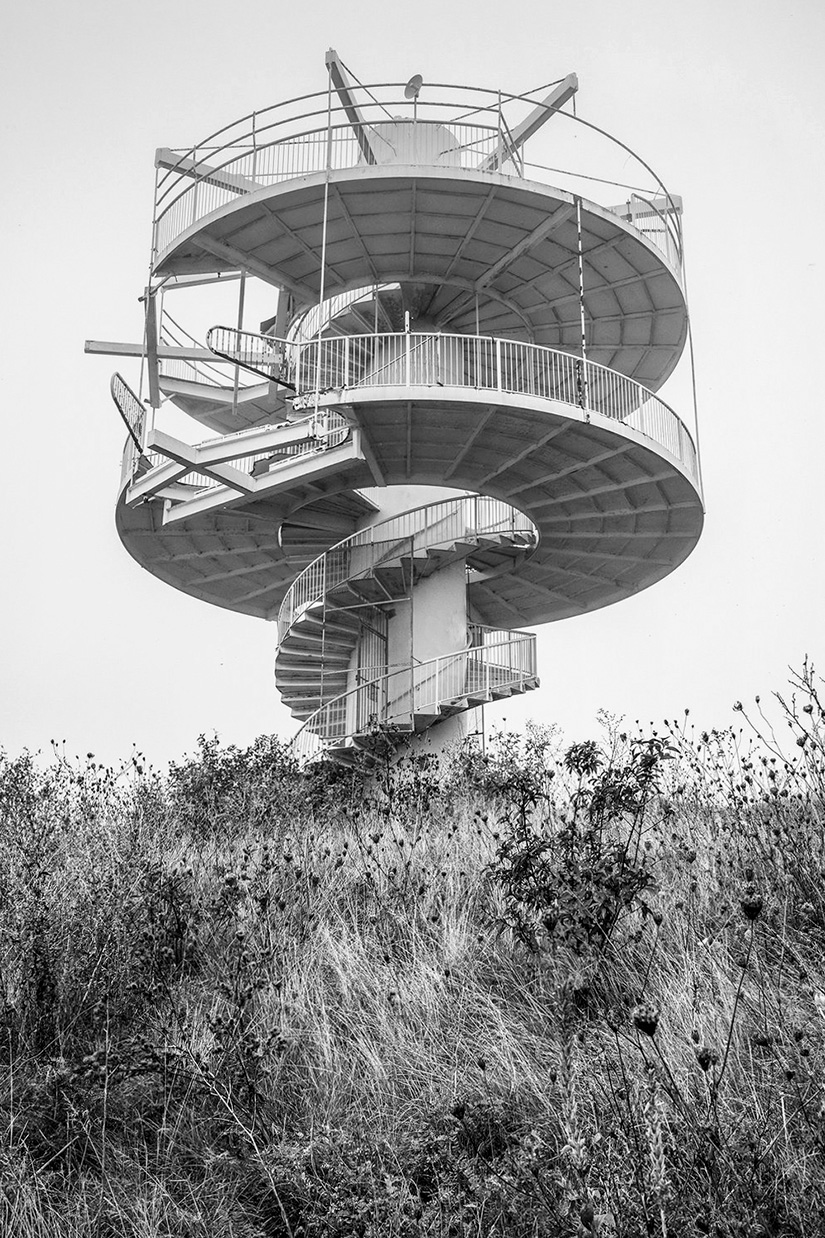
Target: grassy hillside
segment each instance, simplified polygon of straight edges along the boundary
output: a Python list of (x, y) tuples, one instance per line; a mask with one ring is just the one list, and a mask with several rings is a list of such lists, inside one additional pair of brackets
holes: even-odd
[(756, 710), (723, 732), (693, 733), (689, 719), (627, 734), (608, 719), (597, 741), (568, 746), (552, 731), (499, 736), (485, 754), (457, 754), (441, 774), (427, 758), (402, 759), (369, 781), (329, 767), (300, 773), (281, 744), (264, 738), (244, 752), (202, 739), (196, 757), (161, 774), (134, 758), (118, 771), (68, 759), (58, 747), (46, 769), (26, 755), (0, 761), (0, 1233), (18, 1236), (356, 1238), (469, 1235), (799, 1235), (825, 1234), (825, 717), (812, 668), (805, 665), (786, 701), (782, 750)]

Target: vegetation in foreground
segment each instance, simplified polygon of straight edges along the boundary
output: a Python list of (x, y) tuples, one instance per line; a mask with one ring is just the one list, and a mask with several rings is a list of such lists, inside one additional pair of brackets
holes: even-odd
[(431, 760), (403, 758), (368, 781), (331, 767), (299, 772), (280, 743), (263, 738), (245, 752), (202, 739), (197, 756), (161, 775), (134, 758), (122, 771), (67, 760), (58, 748), (47, 770), (26, 755), (0, 764), (0, 1233), (16, 1237), (354, 1238), (456, 1236), (816, 1235), (825, 1232), (825, 717), (813, 669), (805, 664), (785, 702), (788, 757), (758, 713), (731, 729), (695, 735), (686, 720), (627, 735), (608, 719), (603, 740), (565, 747), (551, 731), (500, 736), (486, 754), (459, 752), (440, 773)]

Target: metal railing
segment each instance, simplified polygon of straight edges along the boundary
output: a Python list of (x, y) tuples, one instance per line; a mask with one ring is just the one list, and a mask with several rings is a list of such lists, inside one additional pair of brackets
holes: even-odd
[[(251, 476), (258, 476), (295, 457), (313, 454), (338, 446), (348, 438), (352, 431), (350, 423), (338, 413), (322, 408), (318, 413), (284, 427), (271, 427), (276, 438), (267, 450), (244, 449), (244, 439), (260, 439), (263, 426), (258, 426), (203, 441), (193, 446), (203, 448), (217, 443), (232, 444), (235, 449), (223, 462), (242, 465)], [(133, 481), (140, 465), (140, 481), (151, 479), (151, 474), (169, 466), (170, 459), (158, 451), (142, 452), (137, 444), (144, 440), (146, 411), (117, 373), (112, 380), (112, 396), (131, 432), (124, 448), (121, 485)], [(175, 484), (191, 487), (193, 492), (225, 486), (224, 482), (192, 469), (185, 471), (175, 479)], [(306, 427), (306, 438), (278, 446), (277, 435), (279, 428), (293, 430), (296, 425)], [(137, 427), (139, 414), (141, 418), (137, 434), (133, 430), (122, 407), (127, 408)]]
[[(609, 210), (612, 201), (635, 193), (648, 202), (663, 200), (669, 230), (676, 239), (677, 258), (681, 256), (681, 232), (676, 203), (651, 168), (624, 144), (584, 119), (560, 109), (552, 118), (553, 150), (562, 150), (572, 166), (549, 168), (538, 162), (527, 162), (527, 143), (514, 153), (510, 136), (518, 121), (516, 112), (526, 112), (537, 103), (533, 98), (462, 85), (430, 84), (414, 108), (403, 96), (403, 84), (380, 83), (354, 87), (362, 120), (352, 126), (343, 102), (326, 90), (277, 104), (234, 121), (187, 150), (161, 152), (155, 207), (155, 253), (160, 253), (189, 227), (223, 205), (266, 186), (315, 173), (372, 164), (404, 163), (416, 166), (451, 166), (543, 181), (566, 191), (600, 195)], [(657, 229), (638, 228), (657, 245)], [(530, 149), (541, 148), (542, 138), (530, 137)]]
[[(239, 152), (236, 146), (205, 154), (190, 181), (158, 215), (155, 236), (155, 250), (161, 253), (180, 234), (201, 219), (243, 195), (268, 186), (327, 170), (344, 170), (366, 164), (362, 143), (348, 121), (314, 129), (294, 136), (278, 138)], [(493, 126), (452, 123), (448, 129), (439, 122), (397, 120), (372, 122), (369, 127), (369, 141), (376, 154), (375, 164), (399, 162), (420, 166), (449, 166), (474, 169), (500, 147), (499, 131)], [(158, 203), (169, 193), (167, 189)]]
[[(412, 732), (416, 727), (416, 716), (437, 720), (445, 707), (470, 708), (468, 696), (489, 699), (499, 692), (528, 685), (537, 679), (535, 634), (483, 629), (485, 639), (483, 643), (421, 663), (394, 669), (325, 703), (307, 719), (291, 744), (296, 757), (302, 762), (318, 757), (330, 746), (343, 745), (354, 735), (365, 736), (374, 724)], [(384, 698), (383, 716), (377, 713), (374, 702)]]
[(287, 341), (275, 337), (224, 326), (213, 326), (207, 332), (206, 347), (218, 356), (256, 374), (269, 381), (280, 381), (290, 387), (292, 382), (286, 381), (285, 364), (287, 353)]
[(210, 346), (218, 331), (225, 347), (222, 354), (265, 374), (265, 366), (279, 367), (280, 380), (294, 386), (300, 400), (307, 400), (316, 392), (390, 386), (460, 387), (526, 396), (573, 405), (586, 415), (594, 413), (628, 425), (667, 450), (683, 464), (694, 478), (698, 476), (698, 461), (693, 435), (669, 405), (634, 379), (572, 353), (545, 346), (494, 337), (459, 334), (387, 333), (325, 337), (301, 345), (228, 328), (211, 328), (206, 339)]
[(320, 304), (313, 305), (297, 316), (290, 326), (288, 336), (290, 343), (301, 344), (308, 342), (344, 311), (362, 301), (370, 301), (376, 296), (380, 297), (381, 293), (388, 290), (399, 290), (398, 283), (390, 283), (357, 287), (330, 297)]
[[(160, 359), (160, 368), (162, 376), (185, 381), (195, 382), (213, 387), (232, 388), (232, 376), (209, 362), (186, 360), (165, 357)], [(194, 337), (171, 316), (164, 307), (160, 320), (159, 343), (175, 347), (197, 348), (202, 349), (206, 346)]]
[(121, 487), (132, 479), (142, 459), (142, 449), (145, 438), (147, 418), (147, 410), (119, 373), (115, 372), (110, 381), (110, 390), (113, 400), (128, 431), (128, 435), (123, 451), (121, 473)]
[(450, 546), (460, 541), (503, 533), (521, 536), (529, 546), (538, 544), (538, 533), (532, 521), (509, 504), (483, 496), (467, 496), (426, 505), (373, 525), (343, 540), (319, 556), (298, 575), (285, 596), (278, 614), (279, 642), (283, 639), (296, 620), (309, 606), (321, 602), (331, 590), (344, 584), (367, 576), (378, 567), (438, 547)]
[(656, 202), (637, 194), (631, 194), (627, 204), (627, 214), (618, 207), (613, 210), (640, 232), (667, 256), (672, 266), (681, 271), (682, 263), (682, 238), (680, 213), (672, 200), (660, 199)]
[(460, 387), (522, 395), (574, 405), (584, 414), (596, 413), (630, 426), (673, 454), (695, 478), (698, 474), (697, 451), (690, 431), (669, 405), (633, 379), (594, 362), (545, 346), (485, 336), (408, 333), (331, 337), (320, 340), (320, 366), (317, 340), (294, 349), (291, 365), (297, 391), (309, 392), (319, 378), (320, 390), (368, 388), (378, 386), (411, 386)]

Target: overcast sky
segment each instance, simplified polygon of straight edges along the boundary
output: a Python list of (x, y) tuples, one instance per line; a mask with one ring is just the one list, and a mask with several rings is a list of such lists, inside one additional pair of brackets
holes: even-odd
[[(241, 745), (271, 730), (288, 737), (296, 728), (273, 689), (274, 625), (213, 608), (175, 591), (141, 570), (119, 543), (112, 521), (124, 432), (107, 390), (113, 362), (83, 355), (83, 339), (140, 339), (140, 294), (147, 274), (155, 146), (187, 146), (251, 110), (325, 86), (324, 51), (332, 45), (363, 81), (453, 81), (521, 92), (574, 71), (579, 75), (578, 114), (605, 127), (640, 152), (683, 199), (688, 278), (695, 343), (707, 517), (704, 535), (689, 560), (665, 581), (622, 604), (539, 630), (540, 692), (487, 711), (491, 725), (558, 721), (572, 740), (593, 734), (599, 706), (644, 722), (690, 711), (701, 726), (727, 725), (733, 701), (784, 686), (787, 668), (808, 653), (825, 668), (822, 472), (825, 456), (821, 345), (825, 10), (816, 0), (793, 4), (752, 0), (525, 0), (391, 4), (384, 0), (296, 5), (206, 0), (76, 0), (71, 4), (30, 0), (6, 10), (2, 52), (2, 367), (2, 566), (0, 743), (10, 754), (66, 738), (70, 750), (116, 760), (136, 744), (158, 763), (191, 751), (201, 731)], [(117, 364), (136, 383), (136, 362)]]

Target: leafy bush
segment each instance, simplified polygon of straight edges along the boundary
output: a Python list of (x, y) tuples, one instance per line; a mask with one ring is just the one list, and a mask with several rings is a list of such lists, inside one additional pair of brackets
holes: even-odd
[(780, 747), (760, 708), (735, 710), (742, 726), (695, 734), (685, 719), (631, 735), (609, 718), (603, 740), (564, 746), (556, 731), (534, 727), (438, 765), (431, 757), (393, 754), (372, 778), (322, 766), (301, 772), (281, 743), (265, 738), (243, 751), (202, 739), (195, 755), (161, 775), (136, 754), (116, 770), (56, 751), (45, 765), (28, 756), (0, 759), (0, 1231), (25, 1238), (91, 1235), (304, 1238), (581, 1235), (799, 1236), (825, 1232), (825, 895), (825, 719), (814, 669), (806, 663), (782, 701), (792, 751)]

